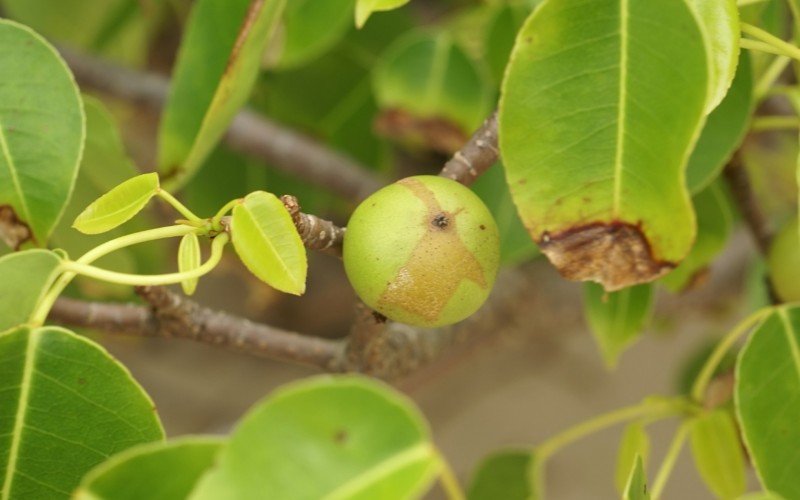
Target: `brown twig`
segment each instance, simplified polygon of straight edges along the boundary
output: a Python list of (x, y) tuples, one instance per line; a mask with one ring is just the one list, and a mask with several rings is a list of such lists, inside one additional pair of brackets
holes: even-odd
[(482, 174), (499, 159), (497, 112), (494, 112), (472, 136), (469, 140), (445, 165), (439, 175), (455, 180), (465, 185), (469, 186)]
[(296, 197), (289, 195), (285, 195), (280, 198), (291, 216), (297, 230), (305, 246), (309, 249), (331, 254), (341, 258), (342, 254), (342, 247), (345, 229), (340, 227), (329, 221), (320, 218), (314, 215), (304, 213), (300, 211), (300, 206)]
[(760, 209), (748, 175), (740, 154), (736, 152), (725, 168), (724, 176), (744, 220), (760, 252), (764, 255), (769, 251), (773, 235), (768, 221)]
[[(234, 118), (225, 137), (226, 143), (232, 150), (258, 158), (268, 164), (285, 172), (302, 178), (307, 182), (321, 186), (353, 202), (358, 202), (379, 188), (382, 183), (372, 172), (344, 154), (332, 150), (308, 137), (289, 129), (258, 114), (245, 109)], [(65, 48), (60, 48), (61, 53), (80, 84), (122, 99), (149, 107), (158, 111), (165, 106), (169, 88), (169, 80), (160, 75), (132, 70), (112, 63)]]

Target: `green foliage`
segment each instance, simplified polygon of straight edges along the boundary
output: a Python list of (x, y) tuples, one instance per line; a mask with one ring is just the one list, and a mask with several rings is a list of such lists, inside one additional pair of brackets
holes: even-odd
[(254, 408), (235, 429), (212, 469), (202, 478), (192, 496), (192, 500), (267, 497), (289, 500), (304, 498), (359, 499), (380, 498), (388, 500), (413, 497), (424, 492), (439, 468), (439, 461), (429, 437), (429, 431), (418, 411), (408, 400), (377, 382), (355, 377), (318, 377), (285, 387)]
[(61, 328), (20, 328), (0, 334), (0, 359), (4, 360), (0, 369), (0, 449), (8, 451), (0, 456), (0, 495), (3, 499), (44, 498), (68, 498), (86, 472), (112, 455), (136, 444), (160, 440), (163, 433), (152, 402), (132, 379), (129, 373), (104, 350), (92, 342)]
[(530, 451), (502, 451), (486, 457), (473, 475), (467, 495), (467, 500), (492, 500), (501, 498), (505, 500), (537, 500), (541, 497), (535, 477), (538, 470), (535, 464), (536, 458)]
[(619, 355), (636, 340), (650, 319), (652, 312), (654, 286), (647, 284), (634, 286), (615, 292), (606, 292), (603, 287), (594, 283), (585, 283), (584, 288), (584, 309), (587, 321), (596, 339), (606, 364), (610, 369), (616, 366)]
[(624, 493), (628, 482), (631, 471), (636, 467), (637, 460), (641, 460), (643, 464), (647, 462), (650, 449), (650, 441), (642, 422), (633, 422), (624, 428), (617, 455), (614, 483), (618, 492)]
[(743, 451), (736, 426), (730, 413), (725, 410), (715, 410), (700, 415), (692, 422), (690, 430), (690, 439), (692, 452), (696, 466), (706, 484), (717, 498), (734, 498), (744, 493), (746, 485)]
[(136, 216), (158, 192), (160, 188), (158, 174), (154, 173), (140, 175), (127, 180), (116, 186), (92, 203), (82, 212), (78, 216), (73, 223), (73, 227), (84, 234), (97, 234), (106, 232), (119, 226)]
[(150, 443), (132, 447), (112, 457), (90, 471), (84, 478), (73, 496), (74, 500), (140, 500), (146, 498), (150, 500), (175, 500), (188, 498), (197, 481), (205, 471), (213, 465), (216, 456), (223, 444), (222, 439), (207, 437), (189, 437), (164, 442)]
[(282, 24), (274, 47), (270, 47), (270, 56), (276, 60), (274, 64), (278, 69), (287, 69), (300, 66), (323, 54), (339, 41), (352, 26), (353, 0), (289, 0), (283, 13)]
[(784, 301), (795, 301), (800, 300), (800, 236), (798, 232), (798, 218), (792, 218), (783, 226), (774, 238), (769, 249), (766, 262), (771, 286), (775, 294)]
[(0, 318), (0, 332), (24, 323), (28, 322), (37, 305), (39, 300), (56, 278), (60, 271), (61, 259), (56, 253), (39, 249), (13, 253), (0, 257)]
[(368, 19), (374, 12), (392, 10), (400, 7), (408, 3), (411, 0), (356, 0), (356, 8), (355, 12), (356, 20), (356, 24), (358, 28), (362, 28)]
[(630, 472), (623, 495), (623, 500), (649, 500), (650, 496), (647, 487), (642, 456), (637, 456), (634, 464)]
[(0, 235), (12, 248), (28, 241), (44, 246), (62, 214), (71, 193), (77, 173), (85, 135), (85, 118), (82, 104), (76, 85), (66, 65), (52, 46), (29, 28), (7, 20), (0, 20), (0, 65), (3, 69), (3, 83), (0, 87), (0, 207), (5, 206), (14, 214), (10, 228), (0, 229)]
[(248, 0), (200, 0), (194, 5), (187, 29), (183, 38), (177, 64), (174, 71), (169, 99), (163, 116), (159, 133), (159, 168), (166, 185), (178, 186), (194, 174), (220, 139), (236, 113), (246, 101), (255, 82), (262, 55), (285, 4), (285, 0), (270, 0), (252, 3)]
[(248, 195), (234, 207), (231, 225), (232, 240), (237, 253), (242, 261), (255, 276), (278, 290), (297, 295), (304, 293), (307, 273), (307, 261), (305, 248), (290, 216), (282, 203), (275, 195), (261, 191), (257, 191)]
[[(178, 251), (178, 266), (179, 272), (184, 272), (196, 269), (201, 266), (201, 258), (199, 240), (195, 233), (191, 233), (184, 236), (181, 240)], [(181, 282), (181, 286), (185, 294), (192, 295), (196, 289), (199, 278), (191, 278)]]

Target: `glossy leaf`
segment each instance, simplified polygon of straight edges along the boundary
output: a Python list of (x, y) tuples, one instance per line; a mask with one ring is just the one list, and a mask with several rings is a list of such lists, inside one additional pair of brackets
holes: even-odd
[(423, 419), (412, 403), (386, 386), (365, 378), (355, 377), (317, 377), (281, 389), (253, 409), (234, 430), (228, 445), (219, 456), (217, 464), (200, 482), (191, 499), (198, 500), (229, 498), (280, 498), (284, 500), (315, 498), (344, 499), (380, 498), (386, 500), (418, 497), (423, 493), (440, 466)]
[(784, 306), (771, 314), (755, 329), (739, 356), (736, 370), (735, 403), (738, 421), (753, 464), (764, 488), (788, 498), (800, 498), (800, 483), (796, 479), (796, 464), (800, 462), (800, 428), (797, 424), (800, 419), (800, 358), (800, 309)]
[(103, 349), (87, 339), (60, 328), (47, 327), (38, 329), (20, 328), (0, 335), (0, 427), (0, 449), (8, 450), (0, 456), (0, 498), (68, 498), (86, 472), (112, 455), (137, 444), (163, 439), (163, 432), (151, 401), (125, 368), (118, 363)]
[(707, 187), (721, 172), (733, 153), (743, 140), (749, 127), (754, 106), (751, 58), (747, 52), (743, 50), (735, 78), (725, 98), (709, 116), (689, 160), (687, 168), (687, 184), (691, 192), (695, 194)]
[(0, 257), (0, 318), (0, 332), (24, 323), (28, 322), (41, 297), (45, 294), (60, 272), (61, 259), (54, 252), (36, 249), (13, 253)]
[(650, 500), (650, 495), (647, 488), (646, 479), (642, 457), (637, 456), (629, 476), (622, 496), (623, 500)]
[(587, 282), (584, 286), (584, 309), (587, 321), (594, 335), (607, 366), (611, 368), (616, 366), (619, 355), (637, 339), (651, 318), (653, 301), (653, 286), (648, 284), (635, 286), (616, 292), (607, 292), (599, 285)]
[(706, 110), (710, 111), (718, 106), (727, 93), (735, 74), (740, 50), (739, 46), (740, 32), (738, 9), (736, 0), (688, 0), (688, 4), (694, 9), (704, 33), (709, 47), (711, 78), (712, 85)]
[(356, 26), (359, 28), (363, 27), (368, 19), (374, 12), (392, 10), (400, 7), (408, 3), (411, 0), (357, 0), (356, 3), (355, 18)]
[(725, 410), (717, 410), (702, 414), (693, 420), (690, 429), (690, 439), (692, 452), (696, 467), (709, 489), (719, 498), (734, 498), (744, 493), (746, 487), (745, 464), (742, 448), (734, 421), (730, 414)]
[(257, 277), (274, 288), (284, 292), (299, 295), (304, 294), (307, 269), (307, 260), (305, 248), (290, 216), (283, 204), (274, 194), (258, 191), (248, 195), (233, 210), (231, 231), (233, 244), (238, 255), (247, 268)]
[(239, 109), (246, 101), (256, 79), (262, 55), (284, 7), (285, 0), (200, 0), (195, 2), (181, 46), (173, 76), (170, 94), (159, 131), (159, 167), (165, 185), (175, 186), (183, 182), (193, 174), (213, 149)]
[(28, 241), (44, 245), (67, 204), (77, 173), (85, 135), (85, 118), (77, 87), (67, 66), (51, 45), (28, 28), (7, 20), (0, 19), (0, 68), (4, 68), (0, 90), (0, 237), (13, 249)]
[(90, 471), (83, 479), (72, 500), (177, 500), (187, 498), (202, 474), (214, 464), (214, 460), (224, 443), (220, 438), (206, 437), (189, 437), (163, 442), (143, 444), (126, 450), (112, 457)]
[(621, 493), (625, 491), (631, 471), (636, 466), (636, 460), (640, 458), (645, 464), (649, 455), (650, 447), (650, 441), (644, 426), (641, 422), (635, 422), (626, 426), (622, 436), (617, 454), (616, 468), (614, 481), (617, 491)]
[(512, 500), (535, 500), (541, 497), (536, 477), (538, 470), (535, 456), (529, 451), (501, 451), (483, 460), (473, 475), (467, 495), (467, 500), (493, 500), (497, 499)]
[(158, 174), (154, 173), (140, 175), (125, 181), (103, 195), (87, 207), (84, 211), (80, 213), (73, 223), (73, 227), (84, 234), (99, 234), (115, 228), (131, 219), (143, 209), (153, 196), (157, 194), (160, 188)]
[(727, 243), (733, 228), (733, 217), (730, 204), (721, 182), (716, 182), (708, 187), (693, 198), (693, 202), (697, 216), (697, 237), (690, 253), (677, 268), (662, 278), (661, 282), (669, 289), (674, 292), (679, 292), (691, 286), (695, 280), (701, 279), (706, 269), (723, 249)]
[[(196, 269), (201, 266), (201, 257), (199, 240), (195, 233), (191, 233), (186, 235), (182, 238), (179, 246), (178, 255), (179, 272), (184, 272)], [(193, 278), (181, 282), (181, 286), (185, 294), (191, 295), (195, 292), (199, 278)]]
[(278, 53), (277, 60), (274, 64), (278, 69), (286, 69), (298, 67), (323, 54), (343, 38), (352, 25), (353, 0), (291, 0), (287, 2), (283, 17), (282, 28), (279, 32), (279, 38), (276, 42), (276, 47), (269, 47)]
[(598, 281), (611, 291), (658, 278), (687, 255), (695, 236), (694, 217), (685, 184), (686, 160), (702, 125), (709, 86), (705, 42), (692, 12), (684, 2), (655, 2), (643, 0), (545, 1), (531, 15), (520, 32), (505, 76), (499, 114), (500, 146), (513, 199), (528, 230), (552, 263), (569, 279)]

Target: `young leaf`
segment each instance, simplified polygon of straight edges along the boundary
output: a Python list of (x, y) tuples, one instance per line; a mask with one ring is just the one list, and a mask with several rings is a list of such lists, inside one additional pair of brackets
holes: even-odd
[(734, 498), (744, 493), (746, 487), (745, 464), (741, 445), (736, 427), (730, 414), (724, 410), (717, 410), (705, 413), (693, 420), (690, 430), (690, 439), (692, 452), (697, 468), (709, 489), (719, 498)]
[(87, 339), (60, 328), (49, 327), (33, 329), (22, 327), (0, 335), (0, 357), (3, 361), (0, 371), (0, 449), (8, 451), (0, 455), (0, 498), (39, 498), (68, 497), (86, 472), (110, 456), (134, 445), (163, 439), (163, 431), (154, 410), (153, 403), (125, 369), (103, 349)]
[(323, 376), (297, 383), (281, 389), (250, 411), (233, 432), (228, 445), (219, 455), (216, 466), (203, 477), (190, 499), (197, 500), (228, 498), (279, 498), (285, 500), (313, 498), (379, 498), (387, 500), (419, 497), (423, 493), (440, 467), (424, 420), (412, 403), (386, 386), (365, 378)]
[(707, 187), (721, 172), (733, 153), (743, 140), (749, 127), (754, 105), (753, 92), (753, 80), (751, 59), (747, 51), (742, 51), (741, 56), (734, 80), (724, 99), (709, 116), (689, 160), (686, 172), (688, 189), (695, 194)]
[(565, 0), (543, 2), (527, 20), (519, 35), (507, 69), (499, 111), (500, 144), (511, 192), (525, 225), (543, 252), (567, 279), (599, 281), (609, 292), (655, 279), (673, 267), (688, 253), (695, 236), (694, 216), (684, 180), (686, 160), (704, 119), (709, 86), (705, 41), (694, 15), (684, 1), (656, 2), (641, 0)]
[(149, 443), (130, 448), (110, 458), (90, 471), (84, 478), (72, 498), (76, 500), (173, 500), (187, 498), (202, 474), (214, 464), (214, 460), (224, 442), (219, 438), (210, 437), (188, 437), (165, 442)]
[(601, 286), (593, 283), (585, 283), (584, 288), (584, 308), (587, 321), (599, 346), (607, 367), (611, 368), (615, 367), (619, 356), (641, 333), (651, 316), (653, 300), (653, 286), (649, 284), (635, 286), (615, 292), (605, 292)]
[(699, 21), (709, 47), (711, 91), (706, 108), (709, 112), (718, 106), (727, 93), (735, 74), (740, 50), (739, 44), (740, 36), (738, 9), (736, 0), (688, 0), (688, 4), (693, 8)]
[(231, 233), (234, 247), (241, 260), (254, 275), (274, 288), (284, 292), (299, 295), (304, 294), (307, 269), (307, 259), (304, 245), (289, 214), (282, 203), (274, 194), (258, 191), (248, 195), (233, 210)]
[(411, 0), (357, 0), (356, 5), (355, 18), (356, 26), (359, 28), (363, 27), (372, 13), (380, 11), (386, 11), (398, 8), (408, 3)]
[(512, 500), (536, 500), (541, 498), (538, 476), (539, 467), (536, 463), (536, 458), (531, 451), (504, 451), (496, 453), (483, 460), (473, 475), (467, 495), (467, 500), (493, 500), (497, 499)]
[(73, 227), (84, 234), (99, 234), (115, 228), (128, 221), (141, 211), (154, 195), (160, 190), (158, 173), (149, 173), (136, 176), (123, 182), (104, 194), (80, 213), (73, 223)]
[(29, 28), (0, 18), (0, 68), (4, 68), (0, 90), (0, 237), (13, 249), (29, 241), (44, 246), (67, 204), (77, 173), (85, 135), (85, 117), (77, 87), (67, 66), (52, 46)]
[(246, 101), (257, 76), (261, 57), (284, 7), (285, 0), (200, 0), (195, 2), (181, 46), (173, 76), (170, 94), (159, 131), (159, 169), (165, 184), (174, 187), (186, 181), (197, 169), (217, 143), (238, 110)]
[(650, 500), (650, 495), (647, 488), (645, 471), (644, 470), (643, 460), (641, 456), (637, 456), (629, 475), (623, 494), (623, 500)]
[(788, 498), (800, 498), (800, 486), (796, 474), (796, 464), (800, 462), (800, 428), (797, 424), (800, 418), (800, 365), (800, 308), (783, 306), (768, 316), (752, 334), (739, 356), (736, 370), (734, 395), (737, 418), (753, 464), (764, 488)]
[[(179, 272), (184, 272), (193, 270), (201, 266), (201, 257), (199, 241), (196, 233), (191, 233), (186, 235), (182, 238), (179, 246), (178, 255)], [(181, 286), (185, 294), (192, 295), (196, 289), (199, 278), (192, 278), (181, 282)]]
[(625, 490), (631, 470), (635, 467), (637, 458), (641, 458), (644, 463), (649, 455), (650, 445), (650, 441), (643, 424), (640, 422), (634, 422), (625, 428), (620, 444), (617, 455), (616, 469), (614, 481), (617, 491), (621, 493)]
[(0, 332), (28, 322), (40, 299), (47, 291), (57, 277), (60, 271), (61, 258), (54, 252), (43, 250), (29, 250), (10, 254), (0, 257), (0, 310)]

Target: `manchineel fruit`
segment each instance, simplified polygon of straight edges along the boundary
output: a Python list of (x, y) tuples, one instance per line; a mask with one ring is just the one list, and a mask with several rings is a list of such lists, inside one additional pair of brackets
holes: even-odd
[(403, 179), (374, 193), (357, 207), (348, 224), (343, 243), (343, 255), (345, 271), (358, 296), (370, 307), (392, 320), (416, 326), (433, 327), (455, 323), (473, 314), (486, 300), (496, 277), (499, 261), (499, 233), (492, 215), (477, 195), (459, 183), (442, 177), (430, 176), (415, 176)]

